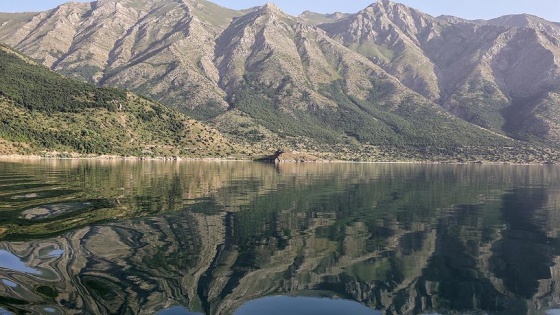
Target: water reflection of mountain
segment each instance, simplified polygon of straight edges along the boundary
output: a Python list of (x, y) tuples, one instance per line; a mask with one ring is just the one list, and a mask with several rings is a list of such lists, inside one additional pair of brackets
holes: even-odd
[[(0, 306), (16, 313), (50, 308), (60, 313), (150, 314), (175, 305), (183, 305), (194, 311), (212, 314), (230, 314), (244, 303), (264, 296), (281, 294), (338, 297), (359, 301), (386, 314), (418, 314), (426, 311), (507, 314), (527, 314), (559, 305), (559, 253), (557, 201), (557, 169), (551, 168), (358, 165), (282, 165), (279, 169), (269, 165), (215, 166), (209, 169), (180, 166), (173, 172), (161, 169), (156, 177), (147, 172), (119, 175), (134, 179), (116, 203), (90, 212), (128, 210), (127, 219), (79, 227), (61, 236), (37, 240), (20, 240), (0, 243), (0, 249), (16, 255), (28, 266), (42, 272), (35, 274), (0, 268)], [(101, 194), (92, 197), (102, 200), (116, 200), (116, 186), (107, 185)], [(69, 213), (67, 220), (83, 214)], [(99, 185), (109, 182), (100, 175)], [(104, 174), (93, 166), (93, 173)]]

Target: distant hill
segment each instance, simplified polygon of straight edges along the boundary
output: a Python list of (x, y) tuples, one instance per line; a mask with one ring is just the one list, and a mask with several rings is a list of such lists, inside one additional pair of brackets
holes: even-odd
[(106, 155), (139, 156), (181, 156), (185, 157), (218, 156), (224, 157), (236, 153), (235, 147), (222, 137), (220, 133), (167, 107), (120, 89), (108, 88), (98, 88), (76, 80), (66, 78), (42, 66), (38, 65), (26, 57), (5, 46), (0, 46), (0, 140), (0, 154), (57, 154)]
[(381, 0), (354, 14), (321, 14), (307, 12), (297, 17), (289, 16), (272, 4), (241, 11), (227, 9), (203, 0), (101, 0), (91, 3), (68, 3), (52, 10), (35, 14), (0, 14), (0, 39), (56, 71), (101, 86), (125, 88), (148, 96), (212, 125), (230, 138), (262, 150), (277, 148), (336, 153), (338, 157), (346, 157), (341, 152), (349, 149), (348, 159), (384, 158), (379, 152), (403, 152), (425, 157), (426, 149), (458, 152), (464, 148), (482, 148), (491, 154), (495, 148), (522, 148), (531, 146), (559, 148), (560, 142), (560, 25), (529, 15), (509, 16), (487, 21), (470, 21), (448, 16), (434, 17), (398, 3)]

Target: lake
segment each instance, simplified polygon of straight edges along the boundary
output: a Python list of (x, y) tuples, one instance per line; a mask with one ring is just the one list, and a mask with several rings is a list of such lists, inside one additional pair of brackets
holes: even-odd
[(313, 164), (272, 164), (241, 162), (27, 160), (0, 162), (0, 314), (233, 314), (238, 315), (279, 314), (560, 314), (560, 166), (435, 165), (323, 163)]

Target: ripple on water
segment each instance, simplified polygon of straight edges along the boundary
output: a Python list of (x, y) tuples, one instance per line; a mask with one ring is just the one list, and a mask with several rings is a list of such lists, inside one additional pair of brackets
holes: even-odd
[(43, 219), (58, 216), (64, 214), (73, 212), (81, 210), (88, 208), (92, 206), (92, 202), (74, 202), (70, 203), (61, 203), (57, 204), (43, 205), (36, 207), (23, 211), (21, 217), (30, 220)]
[(19, 182), (8, 183), (2, 182), (0, 180), (0, 185), (2, 193), (3, 192), (21, 192), (37, 190), (42, 189), (47, 189), (53, 187), (53, 184), (37, 182), (33, 181)]
[[(64, 312), (57, 307), (49, 305), (45, 306), (46, 305), (37, 305), (39, 306), (35, 306), (31, 307), (31, 312), (34, 314), (41, 314), (45, 315), (46, 314), (65, 314)], [(1, 312), (0, 315), (2, 315)]]
[(39, 251), (38, 258), (44, 260), (58, 259), (59, 258), (63, 255), (65, 251), (62, 249), (57, 248), (53, 246), (54, 247), (48, 247), (44, 248)]
[(34, 191), (24, 193), (24, 192), (9, 195), (5, 195), (0, 197), (0, 202), (11, 202), (15, 201), (20, 202), (25, 202), (29, 200), (44, 199), (49, 198), (60, 197), (79, 192), (75, 190), (53, 189), (48, 190)]

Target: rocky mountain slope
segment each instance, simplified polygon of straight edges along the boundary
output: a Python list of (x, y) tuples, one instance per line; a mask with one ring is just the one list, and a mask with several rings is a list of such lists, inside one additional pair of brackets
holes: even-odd
[(507, 16), (487, 21), (468, 21), (450, 17), (435, 18), (401, 4), (382, 0), (355, 14), (337, 22), (320, 25), (332, 37), (365, 56), (399, 79), (402, 83), (466, 121), (517, 138), (528, 140), (536, 139), (558, 143), (557, 109), (554, 105), (558, 100), (558, 88), (560, 84), (559, 62), (560, 58), (560, 24), (549, 22), (537, 17), (525, 15)]
[(0, 155), (13, 154), (51, 154), (55, 151), (86, 155), (183, 156), (223, 156), (236, 153), (234, 146), (213, 129), (180, 113), (165, 106), (125, 91), (111, 88), (98, 88), (76, 80), (67, 78), (55, 73), (7, 47), (0, 45), (0, 70), (2, 74), (0, 81)]
[(99, 85), (126, 88), (143, 94), (211, 123), (231, 137), (270, 148), (277, 146), (321, 150), (321, 144), (355, 146), (461, 147), (484, 146), (506, 147), (520, 144), (513, 139), (555, 146), (560, 145), (560, 130), (558, 105), (560, 81), (560, 25), (527, 15), (509, 16), (487, 21), (468, 21), (452, 17), (433, 17), (398, 3), (382, 0), (355, 14), (337, 14), (325, 15), (307, 12), (297, 17), (289, 16), (272, 4), (242, 11), (230, 10), (202, 0), (101, 0), (91, 3), (69, 3), (52, 10), (35, 14), (0, 14), (0, 40), (39, 60), (52, 69)]

